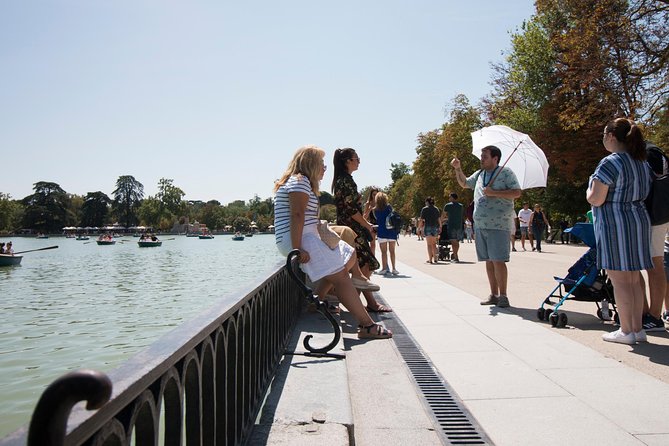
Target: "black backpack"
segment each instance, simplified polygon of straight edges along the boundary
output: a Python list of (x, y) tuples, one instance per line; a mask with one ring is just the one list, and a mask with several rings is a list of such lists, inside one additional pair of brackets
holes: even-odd
[[(647, 142), (646, 147), (648, 155), (649, 166), (653, 172), (653, 181), (650, 193), (645, 200), (645, 204), (651, 220), (651, 225), (659, 225), (669, 222), (669, 159), (661, 149), (651, 143)], [(663, 165), (660, 171), (660, 161)]]
[(386, 219), (385, 226), (386, 224), (386, 229), (391, 229), (397, 232), (400, 232), (402, 225), (402, 219), (399, 213), (398, 213), (391, 208), (391, 212), (389, 214)]

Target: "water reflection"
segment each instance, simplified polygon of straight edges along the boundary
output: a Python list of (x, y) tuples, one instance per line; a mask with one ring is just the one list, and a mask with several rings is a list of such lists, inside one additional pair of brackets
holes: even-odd
[(192, 318), (225, 296), (264, 275), (282, 260), (275, 248), (273, 235), (262, 235), (246, 239), (243, 243), (231, 241), (230, 236), (218, 236), (214, 240), (180, 237), (164, 242), (160, 248), (138, 248), (136, 240), (128, 236), (114, 246), (101, 246), (65, 238), (35, 239), (13, 239), (16, 252), (59, 244), (59, 249), (26, 253), (20, 267), (0, 268), (0, 362), (3, 372), (0, 376), (0, 437), (27, 423), (34, 404), (46, 385), (65, 372), (83, 367), (108, 371), (133, 354), (179, 324)]

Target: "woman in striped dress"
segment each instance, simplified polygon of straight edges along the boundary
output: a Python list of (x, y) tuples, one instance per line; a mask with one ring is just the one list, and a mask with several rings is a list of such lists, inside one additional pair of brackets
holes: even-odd
[[(324, 161), (325, 150), (315, 146), (305, 146), (297, 150), (287, 169), (275, 184), (275, 235), (277, 247), (285, 257), (294, 249), (299, 249), (298, 261), (301, 267), (315, 284), (315, 294), (323, 298), (328, 290), (334, 286), (337, 297), (358, 321), (359, 325), (358, 338), (384, 339), (392, 337), (392, 333), (380, 325), (374, 323), (359, 298), (357, 289), (376, 290), (380, 288), (364, 277), (358, 265), (355, 250), (342, 240), (333, 250), (322, 241), (317, 230), (319, 203), (319, 186), (326, 168)], [(349, 276), (350, 271), (354, 277)]]
[(597, 246), (598, 267), (606, 269), (613, 284), (620, 322), (620, 329), (602, 336), (605, 341), (629, 344), (646, 341), (646, 335), (642, 328), (644, 293), (640, 271), (653, 267), (650, 250), (650, 220), (643, 201), (649, 193), (652, 181), (647, 163), (644, 139), (640, 129), (629, 119), (619, 118), (608, 123), (604, 128), (603, 141), (606, 150), (612, 153), (600, 162), (591, 178), (586, 198), (593, 207), (594, 229)]

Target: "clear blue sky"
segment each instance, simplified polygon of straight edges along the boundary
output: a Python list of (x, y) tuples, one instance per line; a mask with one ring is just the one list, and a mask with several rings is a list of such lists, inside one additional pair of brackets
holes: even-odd
[[(146, 195), (155, 195), (160, 177), (171, 178), (192, 200), (216, 199), (226, 204), (236, 199), (270, 198), (274, 179), (282, 173), (295, 149), (304, 144), (318, 144), (327, 151), (326, 164), (331, 164), (332, 152), (338, 147), (354, 147), (363, 161), (354, 176), (359, 187), (390, 184), (390, 163), (414, 162), (417, 134), (439, 127), (445, 119), (444, 109), (456, 94), (463, 93), (474, 103), (490, 91), (491, 62), (499, 62), (510, 45), (509, 35), (535, 12), (531, 0), (432, 1), (366, 0), (329, 2), (317, 1), (278, 1), (72, 0), (66, 1), (0, 0), (0, 191), (18, 199), (30, 194), (35, 181), (58, 182), (68, 192), (82, 195), (99, 190), (111, 195), (119, 175), (132, 175), (144, 185)], [(322, 190), (330, 190), (331, 174), (326, 174)]]

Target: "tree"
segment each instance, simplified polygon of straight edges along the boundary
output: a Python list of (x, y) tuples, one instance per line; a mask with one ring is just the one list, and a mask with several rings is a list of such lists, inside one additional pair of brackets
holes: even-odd
[(85, 226), (100, 227), (105, 225), (109, 212), (109, 207), (111, 203), (111, 199), (107, 195), (100, 191), (87, 193), (81, 208), (81, 219), (79, 223), (80, 226)]
[(119, 177), (116, 183), (116, 188), (112, 193), (114, 197), (113, 208), (122, 224), (127, 227), (137, 224), (138, 220), (137, 215), (137, 210), (144, 195), (144, 186), (132, 176), (127, 175)]
[(34, 193), (24, 198), (22, 202), (26, 206), (23, 218), (23, 225), (27, 228), (31, 228), (48, 233), (60, 232), (61, 228), (67, 225), (67, 210), (69, 203), (69, 198), (67, 194), (57, 183), (49, 182), (38, 182), (34, 184)]
[(173, 216), (179, 216), (184, 212), (185, 208), (183, 201), (182, 201), (185, 194), (181, 189), (173, 185), (173, 179), (160, 178), (158, 186), (158, 192), (155, 198), (161, 202), (161, 208), (168, 211)]
[(12, 200), (10, 195), (0, 192), (0, 232), (11, 232), (19, 228), (23, 217), (23, 205), (18, 200)]
[(402, 162), (396, 164), (391, 162), (391, 170), (390, 168), (392, 182), (390, 187), (405, 175), (410, 174), (411, 170), (410, 166)]

